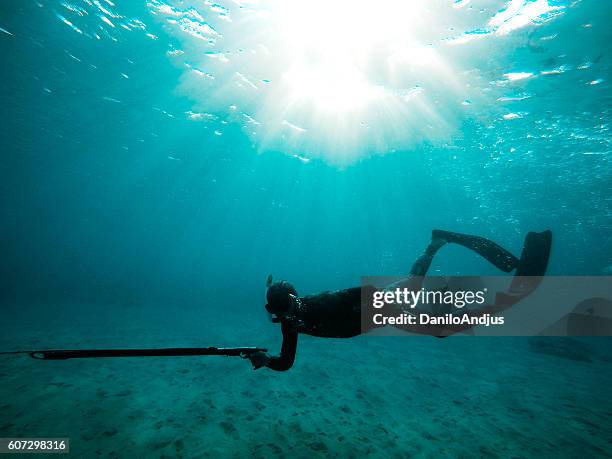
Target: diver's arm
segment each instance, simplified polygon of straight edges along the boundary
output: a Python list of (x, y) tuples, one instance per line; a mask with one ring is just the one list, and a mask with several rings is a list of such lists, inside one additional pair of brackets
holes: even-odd
[(277, 357), (270, 357), (265, 365), (269, 368), (276, 371), (285, 371), (290, 369), (293, 365), (297, 348), (298, 333), (285, 321), (281, 319), (281, 329), (283, 338), (280, 355)]

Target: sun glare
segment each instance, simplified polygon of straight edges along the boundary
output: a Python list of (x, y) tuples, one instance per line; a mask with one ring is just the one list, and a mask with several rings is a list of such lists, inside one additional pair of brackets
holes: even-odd
[[(501, 76), (509, 70), (496, 68), (497, 57), (485, 37), (501, 40), (512, 31), (531, 25), (538, 25), (563, 12), (561, 8), (550, 6), (546, 0), (489, 1), (490, 8), (472, 8), (469, 1), (431, 0), (326, 1), (322, 0), (235, 0), (226, 4), (184, 0), (168, 3), (157, 0), (148, 0), (152, 13), (164, 18), (181, 43), (182, 49), (171, 49), (168, 54), (178, 64), (185, 67), (180, 89), (197, 103), (188, 118), (204, 122), (219, 119), (240, 123), (261, 151), (272, 149), (303, 157), (322, 157), (330, 162), (348, 163), (362, 156), (409, 148), (423, 142), (440, 143), (449, 141), (462, 119), (494, 99), (490, 78), (512, 81)], [(490, 76), (473, 68), (487, 68)]]
[[(334, 114), (341, 115), (359, 109), (367, 109), (367, 105), (390, 95), (369, 70), (375, 51), (406, 46), (411, 50), (418, 41), (410, 34), (423, 16), (422, 2), (399, 2), (382, 0), (376, 3), (358, 0), (330, 2), (321, 0), (281, 2), (273, 16), (286, 47), (284, 52), (289, 58), (290, 64), (281, 77), (289, 93), (288, 98), (289, 102), (307, 105), (312, 110), (322, 110), (328, 115)], [(381, 65), (394, 65), (391, 59)], [(404, 58), (410, 58), (408, 51)]]

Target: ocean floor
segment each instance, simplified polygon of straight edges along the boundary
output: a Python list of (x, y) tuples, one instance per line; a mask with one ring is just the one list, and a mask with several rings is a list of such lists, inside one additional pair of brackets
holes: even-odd
[[(78, 457), (280, 457), (305, 458), (328, 457), (510, 457), (611, 457), (612, 443), (612, 369), (609, 340), (597, 340), (587, 345), (592, 358), (570, 359), (538, 351), (523, 338), (425, 337), (364, 337), (348, 340), (327, 340), (301, 336), (294, 368), (282, 374), (265, 369), (253, 371), (248, 362), (238, 358), (212, 357), (146, 358), (51, 361), (37, 361), (24, 356), (0, 357), (0, 437), (71, 437), (71, 455)], [(42, 305), (5, 305), (7, 319), (0, 341), (1, 349), (110, 346), (121, 347), (155, 346), (264, 345), (276, 352), (280, 345), (280, 332), (261, 315), (238, 315), (227, 312), (221, 317), (206, 316), (211, 312), (175, 307), (170, 315), (160, 307), (153, 312), (130, 305), (118, 312), (99, 304), (72, 304), (62, 308), (61, 315)]]

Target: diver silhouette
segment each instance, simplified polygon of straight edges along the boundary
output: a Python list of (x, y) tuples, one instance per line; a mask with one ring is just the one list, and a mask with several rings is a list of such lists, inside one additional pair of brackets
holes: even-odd
[[(364, 286), (300, 297), (293, 285), (286, 281), (272, 283), (272, 275), (267, 278), (267, 303), (265, 307), (275, 323), (280, 323), (283, 338), (280, 354), (274, 357), (264, 352), (255, 352), (244, 357), (249, 359), (254, 369), (265, 367), (278, 371), (284, 371), (293, 367), (299, 333), (318, 337), (337, 338), (353, 337), (363, 333), (361, 317), (362, 305), (362, 289), (376, 288)], [(526, 236), (520, 259), (494, 242), (482, 237), (433, 229), (431, 241), (425, 251), (414, 263), (407, 278), (393, 285), (409, 287), (414, 290), (419, 290), (435, 255), (447, 243), (457, 244), (476, 252), (503, 272), (515, 271), (512, 285), (507, 293), (498, 293), (494, 303), (470, 310), (469, 314), (474, 317), (498, 313), (510, 307), (532, 292), (538, 285), (547, 268), (553, 234), (548, 230), (540, 233), (530, 232)], [(452, 326), (446, 325), (424, 327), (416, 325), (404, 325), (397, 327), (412, 332), (444, 337), (473, 327), (469, 325)]]

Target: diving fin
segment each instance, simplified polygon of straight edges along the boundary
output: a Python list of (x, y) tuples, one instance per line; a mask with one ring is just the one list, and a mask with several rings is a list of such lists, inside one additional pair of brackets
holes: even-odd
[(519, 262), (517, 258), (508, 251), (494, 242), (488, 239), (482, 237), (440, 230), (432, 230), (432, 239), (442, 239), (448, 242), (458, 244), (474, 251), (480, 255), (501, 270), (505, 272), (509, 272), (516, 268)]
[(526, 237), (521, 255), (513, 281), (509, 290), (511, 294), (520, 294), (525, 295), (535, 289), (540, 283), (546, 272), (550, 255), (552, 240), (552, 233), (549, 229), (539, 233), (529, 232)]
[(526, 236), (523, 248), (515, 276), (543, 276), (546, 271), (549, 259), (552, 241), (552, 233), (549, 229), (540, 233), (530, 232)]

